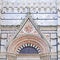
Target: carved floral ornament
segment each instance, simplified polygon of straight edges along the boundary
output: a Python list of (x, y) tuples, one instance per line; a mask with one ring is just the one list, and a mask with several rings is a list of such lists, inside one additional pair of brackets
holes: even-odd
[(23, 30), (28, 33), (31, 33), (33, 31), (33, 27), (31, 23), (31, 22), (28, 21), (24, 27), (24, 29)]
[(33, 30), (31, 26), (29, 25), (25, 27), (25, 31), (29, 33), (30, 32)]

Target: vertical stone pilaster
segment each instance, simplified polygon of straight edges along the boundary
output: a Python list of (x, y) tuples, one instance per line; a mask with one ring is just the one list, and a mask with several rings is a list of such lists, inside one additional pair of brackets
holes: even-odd
[[(57, 15), (58, 18), (57, 27), (57, 36), (59, 44), (60, 42), (60, 0), (57, 0), (57, 9), (58, 15), (57, 13), (58, 17)], [(58, 47), (58, 52), (60, 49), (58, 45)]]
[[(57, 25), (57, 33), (58, 43), (60, 43), (60, 0), (57, 0), (57, 13), (58, 17), (57, 15), (58, 20)], [(60, 50), (60, 44), (58, 44), (58, 54)], [(59, 53), (58, 55), (58, 60), (59, 60), (60, 56), (59, 58)]]
[[(1, 25), (2, 24), (1, 22), (2, 12), (1, 14), (3, 2), (4, 1), (0, 0), (0, 27)], [(0, 28), (0, 29), (1, 29), (2, 28)]]
[(2, 4), (1, 0), (0, 1), (0, 26), (1, 24), (1, 4)]

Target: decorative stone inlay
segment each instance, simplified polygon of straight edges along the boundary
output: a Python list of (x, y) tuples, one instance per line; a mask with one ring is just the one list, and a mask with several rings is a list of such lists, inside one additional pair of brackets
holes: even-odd
[(24, 31), (28, 32), (28, 33), (32, 32), (33, 29), (31, 25), (27, 25), (24, 29)]

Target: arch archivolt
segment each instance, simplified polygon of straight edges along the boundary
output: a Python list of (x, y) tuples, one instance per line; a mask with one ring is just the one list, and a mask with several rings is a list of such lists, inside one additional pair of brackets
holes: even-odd
[(31, 44), (33, 47), (34, 45), (39, 48), (40, 52), (38, 53), (45, 53), (49, 51), (49, 48), (46, 42), (40, 38), (36, 36), (32, 35), (34, 36), (30, 35), (24, 35), (26, 36), (22, 36), (16, 39), (9, 45), (8, 50), (9, 53), (17, 53), (17, 51), (19, 48), (23, 48), (23, 45), (26, 46), (26, 44)]
[(20, 42), (16, 45), (15, 50), (14, 48), (15, 52), (16, 52), (18, 48), (24, 45), (28, 44), (32, 44), (32, 47), (34, 45), (38, 47), (41, 51), (41, 53), (44, 49), (43, 48), (45, 47), (41, 47), (43, 46), (35, 41), (29, 40), (30, 41), (26, 40), (25, 40), (21, 42)]

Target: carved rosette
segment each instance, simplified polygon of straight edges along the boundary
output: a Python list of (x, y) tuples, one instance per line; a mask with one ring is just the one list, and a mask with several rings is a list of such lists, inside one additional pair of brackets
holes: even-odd
[(30, 21), (28, 21), (25, 25), (23, 30), (24, 30), (25, 33), (31, 33), (33, 31), (33, 27)]

